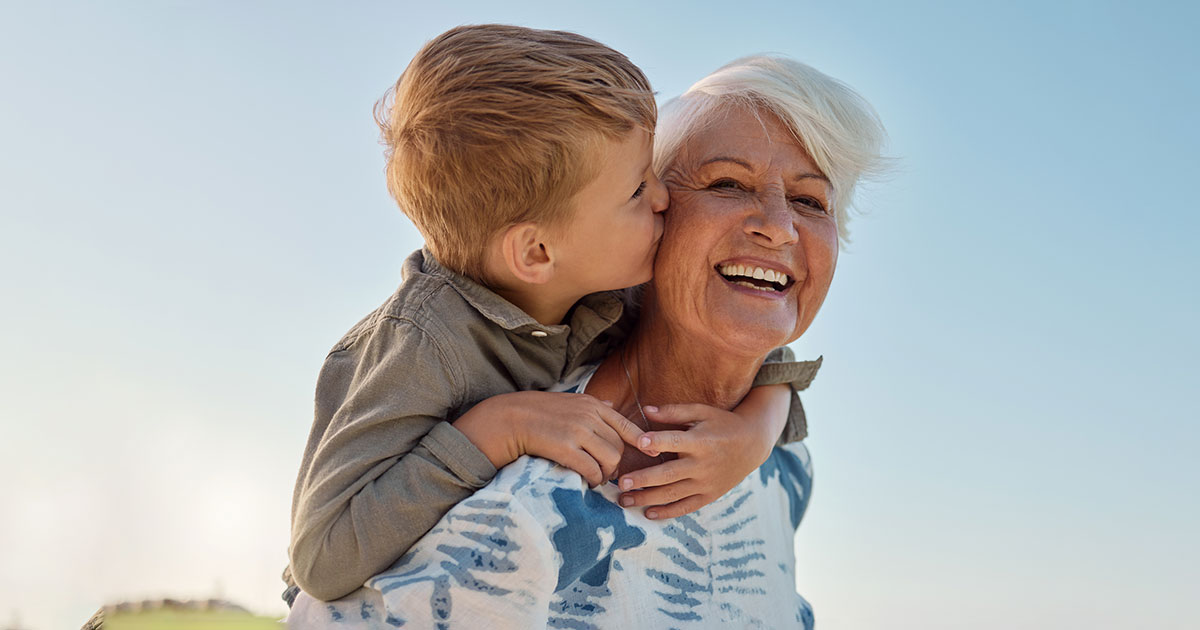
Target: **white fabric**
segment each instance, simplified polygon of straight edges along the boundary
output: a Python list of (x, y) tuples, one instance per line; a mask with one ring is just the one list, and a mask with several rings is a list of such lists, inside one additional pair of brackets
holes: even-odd
[(288, 616), (288, 628), (387, 629), (397, 628), (566, 628), (583, 630), (617, 628), (812, 628), (811, 607), (795, 590), (794, 534), (806, 507), (811, 486), (811, 465), (806, 447), (797, 443), (775, 449), (766, 463), (723, 497), (690, 515), (663, 521), (646, 520), (639, 509), (624, 509), (615, 504), (619, 493), (613, 483), (591, 490), (577, 473), (540, 458), (523, 457), (501, 470), (487, 486), (456, 506), (391, 569), (369, 579), (363, 588), (336, 602), (320, 602), (301, 592)]

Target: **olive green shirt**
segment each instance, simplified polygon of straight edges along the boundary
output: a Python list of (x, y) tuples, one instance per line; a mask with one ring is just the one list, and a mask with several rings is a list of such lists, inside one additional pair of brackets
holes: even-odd
[[(425, 249), (413, 253), (403, 264), (401, 287), (379, 308), (355, 325), (330, 352), (321, 370), (316, 389), (314, 421), (302, 459), (293, 497), (291, 520), (290, 569), (283, 575), (319, 600), (337, 599), (360, 587), (371, 576), (392, 565), (453, 506), (483, 486), (498, 472), (485, 455), (450, 423), (480, 401), (499, 394), (548, 388), (580, 365), (600, 360), (623, 341), (629, 327), (619, 291), (587, 295), (569, 312), (566, 325), (543, 325), (481, 284), (443, 268)], [(812, 380), (820, 361), (794, 363), (789, 349), (774, 350), (754, 384), (790, 383), (799, 391)], [(802, 440), (806, 433), (805, 412), (796, 397), (781, 441)]]

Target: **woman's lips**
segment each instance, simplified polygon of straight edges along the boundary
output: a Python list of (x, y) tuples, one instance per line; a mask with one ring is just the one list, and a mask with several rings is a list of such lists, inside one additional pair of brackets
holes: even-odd
[(727, 283), (766, 294), (781, 294), (786, 292), (794, 283), (793, 279), (782, 270), (769, 265), (741, 262), (728, 262), (716, 265), (714, 269)]

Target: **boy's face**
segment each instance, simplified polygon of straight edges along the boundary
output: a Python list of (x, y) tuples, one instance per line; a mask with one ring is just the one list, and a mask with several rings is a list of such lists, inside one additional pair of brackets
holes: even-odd
[(625, 288), (651, 280), (654, 259), (663, 230), (662, 213), (668, 206), (668, 191), (652, 170), (652, 137), (644, 130), (636, 129), (617, 140), (603, 141), (599, 174), (574, 197), (573, 214), (561, 231), (556, 250), (555, 278), (577, 288), (580, 296), (599, 291)]

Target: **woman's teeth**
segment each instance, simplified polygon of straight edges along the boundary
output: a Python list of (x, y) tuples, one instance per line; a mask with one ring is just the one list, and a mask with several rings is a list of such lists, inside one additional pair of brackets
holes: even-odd
[[(789, 279), (786, 274), (769, 269), (758, 267), (736, 264), (727, 264), (718, 266), (717, 271), (732, 283), (764, 291), (776, 291), (781, 290), (787, 286)], [(748, 279), (761, 281), (756, 283)], [(749, 280), (742, 280), (738, 278), (746, 278)]]

